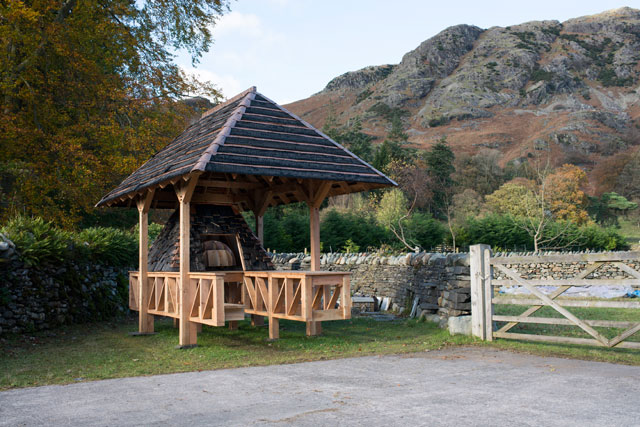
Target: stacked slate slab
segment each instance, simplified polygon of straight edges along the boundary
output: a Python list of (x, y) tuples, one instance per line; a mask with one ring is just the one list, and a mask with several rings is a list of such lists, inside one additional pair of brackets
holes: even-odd
[[(259, 271), (270, 270), (274, 268), (270, 258), (241, 214), (237, 213), (229, 206), (202, 205), (196, 205), (192, 207), (190, 218), (191, 223), (190, 240), (190, 272), (216, 271), (216, 268), (206, 268), (204, 242), (212, 235), (225, 235), (238, 236), (242, 249), (246, 269)], [(179, 271), (179, 212), (175, 211), (172, 215), (152, 245), (149, 252), (149, 271)], [(236, 270), (242, 270), (242, 266), (238, 266)], [(217, 269), (231, 270), (227, 267)]]

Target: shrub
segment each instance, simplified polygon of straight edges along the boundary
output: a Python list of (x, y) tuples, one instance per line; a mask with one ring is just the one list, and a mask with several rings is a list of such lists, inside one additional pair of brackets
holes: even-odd
[(31, 266), (42, 264), (52, 264), (64, 261), (71, 252), (72, 239), (70, 233), (57, 228), (50, 222), (48, 222), (39, 217), (35, 218), (23, 216), (19, 216), (9, 220), (1, 230), (17, 247), (23, 261), (26, 265)]
[(138, 236), (133, 233), (113, 228), (99, 227), (93, 227), (81, 231), (73, 236), (79, 248), (82, 248), (86, 253), (86, 258), (94, 262), (109, 264), (115, 266), (126, 266), (135, 263), (138, 249)]
[(135, 264), (137, 256), (137, 234), (115, 228), (101, 227), (93, 227), (77, 232), (64, 231), (39, 217), (35, 218), (19, 216), (9, 220), (1, 230), (16, 246), (23, 262), (28, 266), (59, 264), (73, 259), (81, 263), (90, 262), (109, 264), (115, 266), (125, 266)]
[(383, 243), (388, 243), (392, 240), (389, 232), (377, 223), (373, 217), (366, 215), (359, 215), (348, 212), (342, 212), (332, 209), (326, 213), (321, 223), (321, 239), (324, 245), (325, 250), (331, 250), (335, 251), (348, 246), (351, 241), (351, 251), (358, 251), (353, 247), (363, 248), (374, 247), (379, 248)]
[(409, 239), (418, 243), (422, 249), (428, 250), (442, 244), (447, 231), (442, 223), (436, 220), (429, 215), (420, 212), (416, 212), (407, 220), (406, 229)]

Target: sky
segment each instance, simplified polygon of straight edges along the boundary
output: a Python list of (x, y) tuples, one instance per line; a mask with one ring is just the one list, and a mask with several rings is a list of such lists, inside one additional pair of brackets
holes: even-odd
[(485, 28), (513, 25), (536, 20), (564, 20), (626, 6), (640, 9), (640, 0), (630, 0), (624, 3), (613, 0), (526, 0), (479, 0), (429, 1), (407, 0), (231, 0), (231, 10), (218, 20), (212, 31), (214, 43), (194, 67), (190, 57), (183, 52), (178, 52), (177, 63), (188, 73), (212, 82), (229, 98), (251, 86), (257, 86), (259, 92), (281, 104), (305, 98), (322, 90), (331, 79), (348, 71), (356, 70), (369, 65), (398, 64), (405, 53), (417, 47), (420, 43), (452, 25), (469, 24)]

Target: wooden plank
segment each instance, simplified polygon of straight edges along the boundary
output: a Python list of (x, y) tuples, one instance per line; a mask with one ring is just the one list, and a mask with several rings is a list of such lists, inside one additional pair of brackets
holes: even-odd
[(483, 268), (484, 260), (483, 252), (488, 246), (486, 245), (472, 245), (470, 248), (470, 264), (471, 286), (470, 292), (471, 296), (472, 333), (472, 335), (482, 340), (486, 340), (485, 331), (486, 333), (485, 322), (484, 295), (483, 288), (484, 266)]
[(619, 335), (613, 338), (609, 341), (609, 346), (613, 347), (614, 346), (623, 341), (629, 337), (640, 331), (640, 323), (639, 323), (634, 326), (631, 327)]
[[(511, 322), (533, 324), (542, 324), (563, 325), (576, 326), (571, 321), (565, 318), (552, 318), (544, 317), (518, 316), (494, 315), (492, 320), (496, 321)], [(591, 326), (598, 327), (627, 328), (632, 327), (638, 324), (637, 322), (618, 321), (600, 320), (592, 320), (584, 319), (583, 321)], [(497, 332), (502, 332), (501, 330)]]
[(483, 297), (482, 299), (485, 312), (483, 318), (485, 331), (484, 336), (486, 341), (492, 341), (493, 337), (493, 324), (492, 320), (493, 312), (493, 304), (491, 303), (493, 295), (492, 278), (493, 272), (493, 268), (490, 263), (491, 255), (491, 251), (490, 247), (482, 248), (481, 254), (483, 257)]
[(301, 312), (302, 318), (306, 321), (310, 321), (312, 318), (312, 297), (313, 299), (312, 279), (309, 277), (305, 277), (301, 282), (301, 301), (302, 305)]
[[(338, 298), (341, 293), (342, 285), (337, 285), (334, 289), (333, 293), (329, 295), (328, 297), (326, 293), (325, 294), (326, 301), (324, 309), (334, 309), (336, 305)], [(327, 285), (324, 289), (329, 290), (330, 289)]]
[(310, 233), (311, 265), (311, 271), (318, 271), (320, 268), (320, 231), (319, 208), (310, 205), (309, 209), (310, 215)]
[(154, 192), (150, 190), (145, 197), (138, 198), (137, 205), (139, 213), (139, 268), (138, 272), (139, 282), (138, 292), (139, 322), (139, 333), (146, 334), (154, 332), (154, 317), (148, 313), (148, 306), (147, 302), (150, 297), (149, 293), (148, 276), (148, 215)]
[(518, 274), (502, 265), (495, 266), (501, 271), (532, 292), (536, 296), (545, 302), (546, 304), (552, 306), (557, 311), (573, 322), (587, 333), (606, 345), (608, 345), (609, 340), (567, 310), (533, 286), (529, 285), (526, 280), (522, 279)]
[(314, 286), (325, 285), (338, 285), (342, 284), (342, 282), (344, 275), (335, 275), (330, 272), (326, 272), (326, 275), (316, 275), (310, 276), (313, 278), (313, 282)]
[(268, 290), (269, 294), (268, 305), (269, 309), (268, 310), (269, 314), (268, 318), (269, 326), (269, 338), (274, 340), (279, 338), (279, 322), (276, 318), (274, 321), (273, 313), (276, 303), (278, 295), (278, 290), (273, 278), (269, 276), (268, 281)]
[(313, 310), (313, 316), (314, 320), (320, 321), (337, 320), (343, 320), (343, 311), (340, 309), (331, 309), (329, 310)]
[(311, 289), (314, 289), (313, 294), (314, 292), (314, 295), (312, 305), (313, 309), (316, 310), (322, 309), (321, 305), (322, 301), (324, 286), (315, 286)]
[[(267, 286), (265, 282), (265, 278), (261, 277), (257, 277), (256, 282), (257, 288), (261, 297), (257, 299), (258, 307), (255, 308), (259, 309), (262, 308), (261, 304), (264, 304), (266, 311), (270, 311), (269, 300), (269, 296)], [(271, 279), (268, 275), (267, 280)]]
[(179, 327), (179, 346), (186, 347), (196, 345), (197, 341), (197, 331), (195, 323), (191, 322), (189, 314), (188, 305), (193, 298), (193, 290), (190, 284), (190, 276), (189, 278), (190, 267), (190, 199), (197, 180), (197, 175), (194, 179), (190, 179), (186, 185), (181, 185), (176, 187), (176, 191), (179, 202), (179, 213), (180, 229), (179, 234), (180, 238), (179, 257), (180, 288), (179, 311), (180, 318)]
[[(640, 308), (640, 302), (632, 301), (620, 301), (578, 300), (558, 299), (554, 301), (559, 305), (565, 307), (582, 307), (605, 308), (633, 308), (635, 309)], [(496, 297), (492, 299), (494, 304), (515, 305), (547, 305), (545, 302), (537, 299), (513, 298)]]
[(614, 262), (612, 264), (636, 279), (640, 279), (640, 272), (621, 262)]
[(225, 322), (225, 313), (224, 309), (225, 305), (224, 300), (224, 278), (220, 276), (216, 276), (215, 281), (212, 282), (213, 290), (212, 295), (213, 299), (213, 303), (212, 320), (214, 326), (224, 326)]
[(264, 216), (260, 215), (256, 215), (255, 217), (256, 221), (256, 235), (262, 246), (264, 246)]
[[(613, 286), (617, 287), (624, 286), (640, 286), (640, 280), (636, 279), (583, 279), (573, 278), (571, 279), (535, 279), (527, 280), (527, 282), (533, 286), (566, 286), (570, 287), (575, 286)], [(517, 281), (506, 279), (500, 279), (493, 282), (493, 286), (512, 286), (519, 285)]]
[[(604, 263), (598, 262), (591, 265), (587, 266), (587, 268), (581, 272), (576, 276), (576, 279), (582, 279), (586, 277), (601, 266)], [(562, 286), (551, 294), (548, 296), (552, 299), (555, 299), (571, 287), (572, 286)], [(534, 306), (536, 307), (531, 307), (524, 312), (521, 316), (529, 316), (538, 311), (543, 306)], [(498, 332), (506, 332), (512, 328), (517, 324), (515, 323), (509, 323), (503, 326)]]
[[(297, 310), (297, 305), (301, 303), (302, 299), (302, 291), (304, 287), (304, 280), (300, 280), (300, 282), (291, 301), (291, 302), (287, 309), (287, 315), (295, 315), (295, 314)], [(302, 308), (301, 310), (301, 316), (302, 314)]]
[[(605, 346), (600, 341), (593, 339), (569, 337), (551, 336), (532, 334), (506, 333), (494, 332), (494, 338), (502, 338), (524, 340), (530, 341), (549, 342), (583, 345)], [(620, 342), (614, 347), (617, 348), (640, 349), (640, 342)]]
[(289, 312), (289, 308), (291, 305), (293, 298), (293, 279), (289, 278), (283, 278), (284, 282), (283, 286), (285, 294), (284, 298), (285, 306), (285, 314), (290, 314)]
[(562, 254), (544, 255), (522, 256), (494, 257), (491, 259), (492, 265), (518, 264), (527, 263), (546, 263), (569, 262), (596, 262), (600, 261), (605, 262), (632, 260), (636, 260), (640, 259), (640, 252), (633, 252), (628, 252), (599, 253), (593, 254)]
[(350, 288), (350, 275), (344, 275), (343, 278), (343, 282), (341, 288), (340, 305), (343, 312), (343, 319), (350, 319), (351, 317), (352, 306)]

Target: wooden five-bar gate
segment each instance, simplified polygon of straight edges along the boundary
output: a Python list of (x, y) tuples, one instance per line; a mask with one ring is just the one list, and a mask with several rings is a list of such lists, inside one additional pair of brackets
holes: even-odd
[[(226, 322), (236, 322), (245, 318), (245, 314), (269, 318), (269, 337), (273, 340), (279, 338), (279, 318), (305, 322), (313, 328), (312, 335), (320, 333), (321, 321), (349, 319), (351, 315), (350, 273), (340, 272), (299, 271), (222, 271), (220, 272), (189, 272), (189, 290), (185, 294), (190, 295), (190, 303), (185, 305), (189, 311), (189, 322), (213, 326), (224, 326)], [(129, 305), (132, 310), (138, 311), (143, 310), (149, 315), (180, 319), (180, 274), (176, 272), (147, 272), (147, 289), (140, 289), (140, 272), (130, 272)], [(145, 302), (140, 304), (141, 299)]]
[[(572, 286), (640, 286), (640, 272), (630, 267), (625, 261), (633, 261), (640, 262), (640, 252), (597, 253), (591, 254), (565, 254), (518, 256), (493, 256), (489, 245), (473, 245), (470, 249), (472, 320), (472, 332), (474, 336), (490, 341), (494, 338), (504, 338), (524, 340), (594, 345), (608, 347), (640, 349), (640, 342), (625, 341), (640, 330), (640, 310), (638, 321), (625, 321), (581, 319), (565, 307), (640, 309), (640, 301), (605, 300), (590, 298), (561, 298)], [(518, 271), (518, 267), (525, 264), (575, 263), (585, 268), (569, 279), (525, 279)], [(578, 327), (592, 338), (585, 338), (510, 332), (517, 324), (530, 324), (568, 325)], [(531, 297), (511, 297), (497, 296), (493, 289), (500, 286), (520, 286), (531, 292)], [(515, 316), (499, 315), (494, 314), (494, 306), (501, 304), (524, 306), (530, 306), (520, 314)], [(600, 279), (594, 273), (605, 264), (613, 265), (620, 273), (617, 279)], [(547, 305), (564, 317), (538, 317), (533, 315)], [(596, 327), (622, 329), (621, 333), (612, 338), (605, 337)], [(554, 286), (558, 288), (547, 295), (538, 288), (542, 286)], [(495, 331), (495, 322), (505, 323)], [(499, 275), (506, 278), (495, 279), (494, 275)]]

